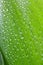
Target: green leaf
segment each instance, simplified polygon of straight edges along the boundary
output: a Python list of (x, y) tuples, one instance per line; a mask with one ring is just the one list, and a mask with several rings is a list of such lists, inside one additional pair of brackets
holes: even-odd
[(1, 52), (0, 53), (0, 65), (4, 65), (3, 58)]
[(2, 56), (2, 58), (0, 58), (1, 62), (0, 63), (1, 63), (3, 59), (4, 64), (7, 65), (43, 65), (43, 0), (0, 0), (0, 41), (1, 55), (0, 56)]

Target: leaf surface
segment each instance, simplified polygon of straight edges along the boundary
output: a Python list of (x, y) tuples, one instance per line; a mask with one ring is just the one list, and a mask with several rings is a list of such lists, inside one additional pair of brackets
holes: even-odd
[(43, 0), (0, 0), (0, 46), (2, 50), (3, 53), (1, 53), (5, 55), (3, 56), (7, 59), (6, 60), (9, 65), (43, 65)]

